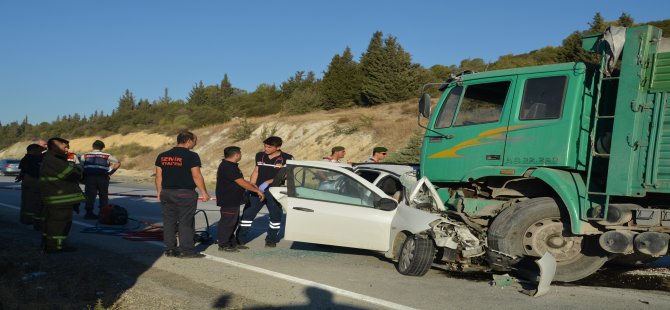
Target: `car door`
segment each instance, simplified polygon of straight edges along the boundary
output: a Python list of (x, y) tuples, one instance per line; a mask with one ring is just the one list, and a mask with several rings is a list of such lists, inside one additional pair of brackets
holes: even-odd
[(513, 95), (515, 78), (506, 76), (469, 81), (450, 87), (438, 111), (431, 121), (430, 128), (426, 133), (423, 143), (422, 151), (425, 156), (422, 160), (421, 169), (421, 174), (434, 181), (444, 181), (448, 182), (461, 181), (472, 170), (482, 166), (501, 166), (503, 162), (510, 107)]
[(391, 226), (396, 210), (386, 211), (379, 209), (377, 205), (381, 198), (390, 198), (379, 189), (353, 172), (343, 168), (327, 165), (322, 167), (296, 164), (290, 164), (288, 168), (287, 183), (286, 211), (287, 217), (285, 237), (288, 240), (382, 251), (387, 251), (389, 247)]

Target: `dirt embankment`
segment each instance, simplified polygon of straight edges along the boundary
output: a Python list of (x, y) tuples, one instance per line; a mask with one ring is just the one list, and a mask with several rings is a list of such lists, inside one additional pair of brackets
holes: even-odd
[[(215, 182), (217, 168), (226, 146), (235, 145), (243, 149), (243, 158), (239, 166), (247, 178), (252, 172), (255, 153), (262, 150), (262, 141), (266, 136), (275, 135), (284, 138), (283, 150), (301, 160), (319, 160), (330, 154), (330, 149), (334, 146), (345, 146), (347, 153), (345, 159), (354, 162), (364, 162), (371, 154), (372, 147), (385, 145), (391, 153), (403, 148), (417, 128), (416, 121), (416, 99), (410, 101), (388, 104), (370, 108), (355, 108), (316, 112), (302, 115), (290, 116), (274, 115), (256, 118), (242, 119), (235, 119), (225, 124), (215, 125), (194, 130), (198, 137), (198, 145), (195, 149), (201, 157), (203, 164), (203, 174), (210, 185)], [(137, 132), (124, 135), (115, 135), (107, 137), (91, 137), (71, 139), (72, 152), (82, 153), (88, 151), (93, 141), (100, 139), (104, 141), (108, 149), (130, 144), (147, 147), (147, 151), (138, 156), (129, 157), (122, 154), (116, 154), (122, 161), (122, 168), (113, 176), (120, 180), (134, 182), (151, 182), (154, 171), (154, 162), (157, 154), (170, 148), (175, 142), (175, 137), (141, 132)], [(29, 141), (22, 141), (0, 152), (0, 158), (22, 158)]]

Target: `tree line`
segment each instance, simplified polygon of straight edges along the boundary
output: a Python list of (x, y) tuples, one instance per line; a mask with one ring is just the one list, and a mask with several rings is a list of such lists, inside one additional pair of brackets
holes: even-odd
[[(23, 121), (0, 124), (0, 149), (22, 140), (60, 136), (71, 138), (95, 135), (106, 136), (118, 133), (125, 134), (140, 130), (152, 132), (173, 133), (185, 128), (191, 129), (224, 122), (236, 117), (242, 118), (280, 113), (287, 114), (296, 114), (356, 106), (365, 107), (417, 97), (420, 86), (426, 83), (444, 81), (449, 75), (467, 70), (482, 71), (576, 61), (597, 62), (597, 57), (581, 49), (581, 38), (584, 34), (602, 32), (610, 25), (631, 26), (636, 24), (630, 14), (622, 13), (617, 20), (607, 21), (597, 12), (584, 30), (572, 32), (558, 47), (549, 46), (520, 55), (502, 55), (495, 61), (486, 63), (482, 58), (464, 59), (459, 64), (445, 65), (438, 64), (427, 68), (412, 62), (411, 54), (402, 47), (396, 37), (378, 31), (373, 34), (365, 51), (357, 60), (348, 46), (339, 54), (335, 54), (319, 80), (314, 72), (298, 71), (280, 84), (260, 84), (251, 92), (234, 87), (227, 74), (224, 74), (222, 81), (214, 85), (206, 85), (201, 81), (195, 83), (186, 99), (171, 99), (166, 88), (164, 94), (151, 102), (145, 98), (136, 98), (129, 89), (119, 99), (117, 108), (109, 114), (97, 111), (88, 116), (75, 114), (58, 117), (55, 121), (31, 125), (26, 117)], [(670, 35), (670, 19), (646, 23), (662, 28), (665, 33)]]

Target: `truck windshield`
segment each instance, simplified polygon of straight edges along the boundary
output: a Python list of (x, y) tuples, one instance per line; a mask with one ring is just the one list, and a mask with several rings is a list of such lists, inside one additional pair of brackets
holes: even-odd
[(495, 122), (499, 121), (508, 91), (510, 85), (510, 81), (502, 81), (500, 82), (486, 83), (467, 86), (467, 88), (459, 109), (458, 115), (453, 126), (461, 126)]
[(463, 88), (461, 85), (456, 87), (452, 88), (443, 103), (440, 111), (437, 117), (434, 128), (446, 128), (451, 126), (453, 120), (457, 105), (461, 95)]

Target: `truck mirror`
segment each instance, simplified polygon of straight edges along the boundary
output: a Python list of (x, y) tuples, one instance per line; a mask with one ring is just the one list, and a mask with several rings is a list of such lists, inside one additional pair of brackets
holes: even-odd
[(424, 118), (428, 118), (430, 115), (431, 98), (429, 94), (427, 93), (423, 93), (419, 101), (419, 112)]

